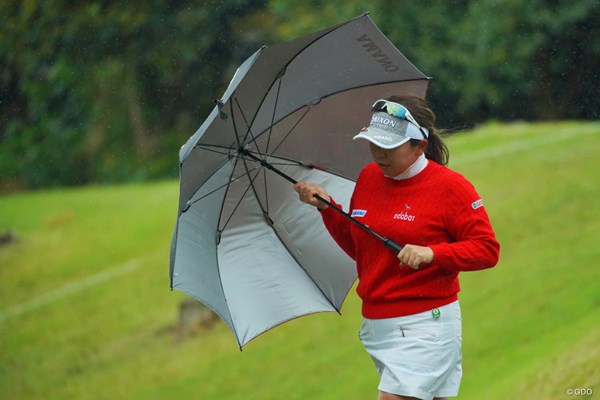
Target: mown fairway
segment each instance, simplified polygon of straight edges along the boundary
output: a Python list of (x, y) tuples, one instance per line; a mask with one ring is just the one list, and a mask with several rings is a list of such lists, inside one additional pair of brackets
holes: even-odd
[[(0, 247), (0, 399), (324, 399), (376, 399), (377, 376), (356, 335), (360, 320), (360, 302), (352, 291), (342, 309), (343, 315), (321, 314), (295, 320), (255, 339), (240, 352), (233, 336), (223, 323), (195, 338), (177, 341), (175, 333), (179, 304), (185, 295), (169, 291), (168, 272), (169, 245), (177, 208), (178, 182), (164, 182), (152, 184), (86, 188), (28, 193), (0, 197), (0, 234), (11, 230), (18, 240)], [(564, 399), (569, 388), (591, 388), (597, 396), (600, 392), (600, 196), (600, 123), (561, 122), (540, 124), (491, 124), (450, 138), (451, 166), (468, 177), (482, 195), (502, 246), (500, 264), (493, 270), (461, 275), (462, 286), (464, 377), (459, 399)]]

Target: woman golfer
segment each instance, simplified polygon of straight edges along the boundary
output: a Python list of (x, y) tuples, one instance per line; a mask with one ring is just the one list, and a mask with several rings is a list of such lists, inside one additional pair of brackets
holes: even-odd
[(458, 173), (447, 168), (448, 150), (434, 127), (435, 116), (423, 99), (410, 95), (402, 95), (374, 102), (370, 124), (353, 139), (367, 139), (373, 161), (360, 172), (350, 203), (350, 214), (383, 236), (390, 238), (404, 246), (397, 255), (382, 246), (381, 242), (358, 227), (314, 197), (318, 195), (338, 206), (323, 187), (301, 181), (294, 186), (301, 200), (319, 209), (326, 227), (341, 248), (356, 261), (359, 280), (357, 291), (362, 301), (363, 321), (359, 335), (366, 350), (372, 358), (380, 376), (379, 400), (445, 398), (457, 395), (462, 375), (461, 358), (461, 315), (457, 294), (459, 290), (458, 272), (481, 270), (495, 266), (499, 257), (499, 246), (482, 201), (471, 183)]

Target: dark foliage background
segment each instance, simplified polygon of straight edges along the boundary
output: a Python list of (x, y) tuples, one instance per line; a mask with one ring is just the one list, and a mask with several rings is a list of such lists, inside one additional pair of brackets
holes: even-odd
[(455, 131), (491, 119), (518, 120), (598, 119), (599, 102), (597, 78), (600, 67), (600, 3), (594, 0), (549, 0), (407, 1), (372, 0), (367, 11), (362, 1), (352, 0), (323, 2), (311, 1), (290, 2), (283, 0), (109, 1), (26, 0), (1, 2), (0, 9), (0, 191), (84, 184), (135, 181), (177, 177), (179, 149), (209, 113), (241, 61), (263, 45), (286, 40), (324, 28), (369, 11), (373, 20), (398, 48), (425, 73), (434, 78), (428, 97), (442, 127)]

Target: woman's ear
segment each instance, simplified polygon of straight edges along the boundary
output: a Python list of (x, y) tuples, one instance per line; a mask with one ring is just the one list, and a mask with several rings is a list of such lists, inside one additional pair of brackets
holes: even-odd
[(426, 149), (428, 142), (426, 139), (422, 139), (424, 140), (421, 140), (418, 147), (420, 151), (420, 155), (424, 153)]

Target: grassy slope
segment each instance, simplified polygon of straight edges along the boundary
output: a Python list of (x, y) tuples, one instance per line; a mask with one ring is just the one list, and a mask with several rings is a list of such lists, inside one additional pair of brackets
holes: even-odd
[[(179, 301), (185, 296), (168, 290), (168, 252), (177, 199), (177, 182), (164, 183), (115, 187), (97, 187), (0, 197), (0, 232), (11, 229), (20, 236), (18, 244), (0, 248), (0, 281), (4, 283), (0, 296), (0, 398), (29, 399), (133, 399), (191, 398), (212, 399), (300, 399), (375, 398), (376, 374), (356, 337), (360, 304), (353, 292), (344, 305), (342, 318), (332, 314), (313, 315), (284, 325), (254, 340), (241, 353), (224, 323), (195, 340), (175, 341), (173, 333)], [(460, 399), (564, 398), (568, 387), (590, 387), (599, 392), (600, 323), (597, 310), (600, 303), (600, 209), (597, 173), (600, 168), (600, 123), (486, 125), (473, 133), (457, 135), (448, 141), (452, 154), (451, 166), (465, 174), (482, 194), (502, 245), (501, 264), (494, 270), (461, 275), (464, 330), (464, 376)]]
[[(576, 127), (567, 123), (562, 124), (490, 126), (478, 132), (479, 139), (470, 139), (467, 134), (450, 143), (458, 149), (471, 148), (463, 159), (476, 159), (477, 146), (489, 147), (486, 137), (495, 137), (520, 150), (485, 160), (460, 163), (462, 150), (455, 153), (457, 168), (469, 176), (485, 199), (502, 246), (501, 262), (497, 269), (475, 274), (462, 274), (465, 332), (465, 376), (463, 390), (464, 398), (504, 399), (509, 398), (564, 398), (567, 388), (597, 386), (600, 368), (597, 364), (594, 371), (583, 367), (590, 364), (589, 353), (598, 352), (599, 344), (590, 339), (600, 334), (598, 307), (600, 303), (600, 203), (596, 200), (600, 191), (597, 181), (597, 172), (600, 168), (600, 137), (597, 124)], [(592, 347), (582, 352), (583, 342)], [(562, 363), (563, 359), (571, 360), (570, 364)]]

